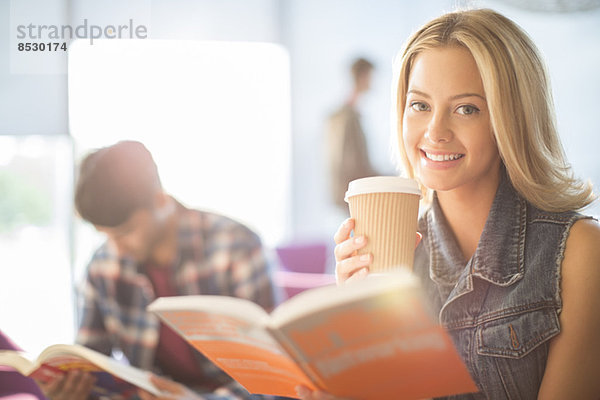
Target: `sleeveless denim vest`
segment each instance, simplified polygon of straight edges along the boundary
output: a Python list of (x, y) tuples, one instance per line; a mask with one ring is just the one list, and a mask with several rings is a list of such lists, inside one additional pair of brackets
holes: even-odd
[[(536, 399), (545, 369), (550, 340), (560, 332), (558, 316), (562, 307), (560, 292), (560, 271), (569, 229), (577, 220), (585, 217), (575, 212), (553, 213), (537, 209), (517, 194), (504, 173), (476, 250), (470, 261), (465, 260), (436, 199), (419, 220), (419, 231), (424, 236), (415, 253), (414, 271), (420, 278), (435, 311), (439, 313), (439, 321), (448, 331), (480, 392), (448, 397), (454, 399)], [(469, 224), (467, 215), (463, 223)]]

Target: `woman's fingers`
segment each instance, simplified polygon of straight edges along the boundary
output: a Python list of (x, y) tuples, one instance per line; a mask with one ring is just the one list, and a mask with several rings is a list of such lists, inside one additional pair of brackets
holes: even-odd
[(302, 385), (296, 386), (296, 390), (298, 397), (302, 400), (346, 400), (341, 398), (338, 398), (325, 392), (319, 391), (313, 391)]
[(370, 254), (357, 255), (357, 251), (365, 247), (367, 243), (367, 238), (363, 236), (350, 237), (350, 233), (354, 228), (355, 224), (353, 219), (349, 218), (340, 226), (333, 238), (337, 244), (334, 251), (336, 262), (336, 282), (340, 284), (345, 282), (353, 275), (362, 270), (362, 271), (355, 279), (363, 278), (368, 272), (367, 268), (371, 262), (372, 258)]
[(140, 389), (138, 389), (138, 394), (137, 392), (138, 397), (142, 400), (156, 400), (156, 396), (153, 395), (149, 393), (144, 390)]
[(367, 277), (369, 273), (369, 268), (365, 267), (363, 267), (350, 275), (345, 281), (344, 283), (349, 283), (361, 280)]
[(311, 400), (312, 398), (312, 391), (308, 388), (304, 386), (300, 385), (295, 388), (298, 396), (301, 400)]
[(348, 239), (340, 243), (335, 247), (334, 252), (336, 263), (354, 255), (356, 251), (366, 246), (367, 242), (367, 238), (364, 236), (357, 236)]
[(341, 260), (336, 263), (336, 283), (341, 284), (347, 281), (356, 274), (357, 276), (353, 279), (360, 279), (365, 277), (368, 273), (368, 266), (372, 263), (372, 258), (371, 254), (364, 254), (362, 255), (357, 255)]
[(173, 394), (180, 395), (185, 392), (185, 387), (173, 381), (168, 380), (154, 374), (149, 377), (151, 381), (155, 386), (155, 387), (162, 391), (166, 391)]
[(336, 263), (336, 278), (338, 283), (342, 283), (348, 279), (349, 277), (358, 272), (362, 269), (365, 269), (368, 273), (368, 266), (372, 263), (372, 258), (371, 254), (364, 254), (362, 255), (357, 255), (341, 260)]
[(155, 396), (141, 389), (138, 390), (139, 397), (143, 400), (200, 400), (206, 398), (201, 395), (194, 392), (183, 385), (178, 383), (153, 374), (149, 377), (155, 387), (161, 391), (160, 396)]
[[(368, 275), (369, 271), (369, 266), (372, 262), (372, 256), (370, 253), (358, 255), (357, 251), (363, 248), (367, 245), (367, 238), (364, 236), (349, 237), (355, 226), (355, 221), (351, 218), (347, 218), (340, 226), (334, 236), (334, 240), (336, 244), (334, 251), (336, 262), (336, 267), (335, 272), (337, 285), (350, 281), (362, 279)], [(422, 235), (416, 231), (415, 244), (416, 248), (422, 239)]]
[(354, 228), (355, 223), (354, 219), (350, 218), (348, 218), (342, 223), (334, 235), (334, 240), (336, 244), (339, 244), (349, 238), (351, 232)]

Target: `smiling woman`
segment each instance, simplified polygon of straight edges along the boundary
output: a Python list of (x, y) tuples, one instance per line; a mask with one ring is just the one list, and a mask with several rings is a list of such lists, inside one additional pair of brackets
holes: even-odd
[[(418, 180), (427, 195), (426, 208), (418, 223), (422, 238), (416, 249), (413, 269), (427, 292), (434, 312), (450, 334), (480, 392), (458, 396), (465, 399), (502, 398), (599, 398), (600, 383), (597, 379), (600, 356), (600, 317), (596, 311), (600, 306), (600, 224), (577, 212), (595, 199), (590, 186), (572, 177), (556, 131), (548, 78), (534, 43), (514, 22), (489, 9), (453, 12), (430, 21), (410, 38), (400, 55), (397, 83), (398, 132), (401, 157), (408, 175)], [(367, 243), (364, 237), (349, 237), (354, 221), (344, 222), (336, 235), (336, 276), (357, 279), (367, 272), (373, 258), (354, 255)], [(302, 391), (303, 399), (330, 398)]]
[[(600, 342), (594, 335), (600, 325), (594, 309), (600, 302), (598, 294), (600, 254), (595, 245), (600, 239), (600, 225), (575, 212), (595, 200), (591, 187), (574, 178), (569, 168), (556, 130), (550, 88), (539, 53), (527, 35), (513, 22), (492, 10), (475, 10), (445, 15), (427, 24), (410, 39), (402, 55), (398, 87), (400, 148), (408, 172), (419, 180), (430, 196), (431, 206), (423, 215), (419, 228), (424, 237), (415, 255), (415, 270), (422, 278), (439, 310), (440, 320), (450, 331), (482, 393), (494, 397), (597, 398), (600, 388), (592, 373), (599, 367), (587, 354), (600, 354)], [(577, 365), (590, 373), (566, 374)], [(468, 338), (478, 337), (476, 349), (471, 348)], [(585, 297), (594, 307), (581, 307)]]

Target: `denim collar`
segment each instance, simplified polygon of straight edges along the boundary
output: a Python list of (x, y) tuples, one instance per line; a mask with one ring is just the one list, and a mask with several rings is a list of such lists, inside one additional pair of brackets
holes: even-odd
[[(472, 290), (472, 276), (476, 276), (493, 284), (501, 286), (508, 286), (522, 278), (524, 271), (524, 258), (527, 203), (517, 193), (503, 170), (498, 188), (475, 253), (469, 261), (465, 261), (457, 242), (443, 214), (436, 195), (427, 217), (428, 233), (430, 240), (430, 278), (440, 285), (449, 286), (455, 286), (453, 296)], [(468, 223), (468, 216), (465, 216), (465, 223)]]

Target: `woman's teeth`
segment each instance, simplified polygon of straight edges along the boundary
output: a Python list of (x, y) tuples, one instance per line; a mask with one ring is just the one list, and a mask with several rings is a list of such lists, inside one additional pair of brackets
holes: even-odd
[(465, 155), (463, 154), (433, 154), (425, 152), (424, 152), (427, 158), (432, 160), (435, 161), (450, 161), (458, 159), (463, 157)]

